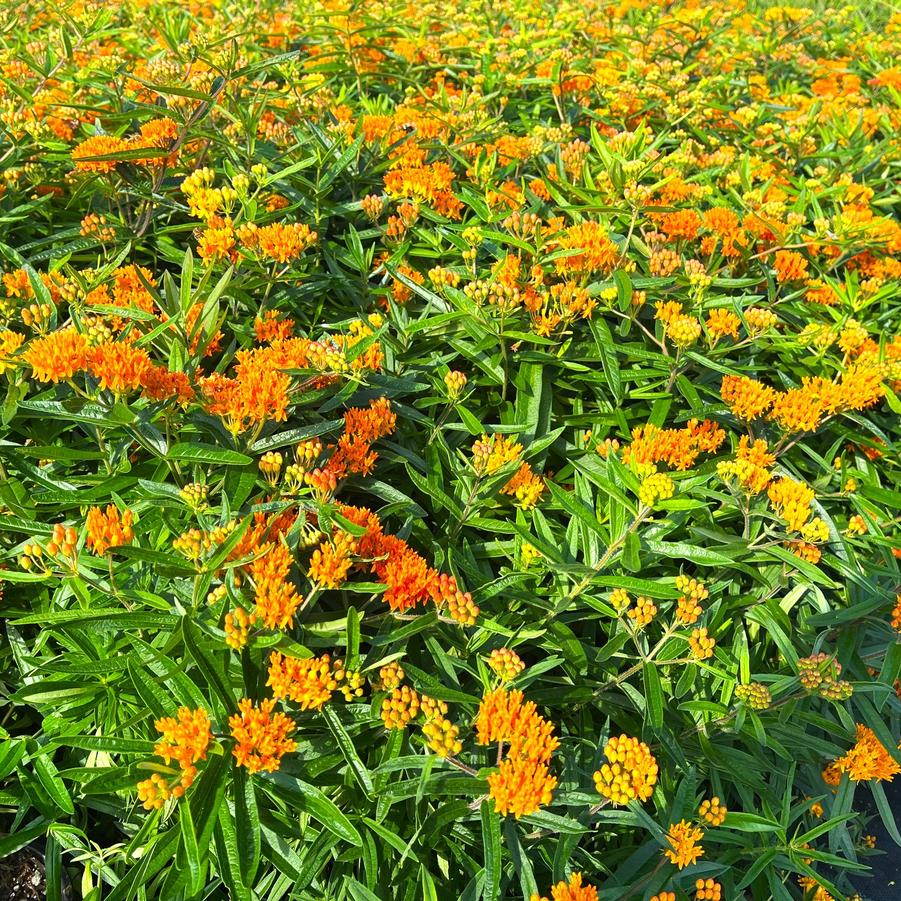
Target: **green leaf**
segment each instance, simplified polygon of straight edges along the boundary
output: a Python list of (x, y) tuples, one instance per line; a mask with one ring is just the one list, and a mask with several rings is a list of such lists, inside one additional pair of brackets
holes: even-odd
[[(207, 684), (228, 715), (238, 712), (235, 695), (229, 684), (227, 670), (228, 652), (224, 651), (217, 657), (202, 645), (207, 637), (191, 620), (187, 615), (182, 620), (182, 632), (187, 650), (206, 680)], [(227, 663), (222, 663), (223, 658)]]
[(495, 811), (492, 800), (484, 800), (481, 806), (481, 825), (484, 859), (484, 878), (482, 898), (486, 901), (497, 901), (500, 897), (500, 884), (502, 868), (500, 817)]
[(308, 783), (284, 773), (269, 774), (263, 783), (270, 792), (304, 810), (339, 838), (357, 847), (362, 846), (362, 839), (358, 831), (336, 805), (323, 794), (319, 789)]
[(375, 792), (371, 775), (358, 754), (352, 739), (345, 729), (336, 711), (333, 706), (326, 704), (321, 712), (336, 742), (353, 773), (356, 780), (366, 795), (371, 798)]
[(658, 731), (662, 728), (664, 703), (663, 692), (657, 668), (653, 661), (645, 664), (642, 671), (647, 705), (647, 722), (653, 730)]
[(877, 780), (871, 780), (870, 785), (876, 805), (876, 806), (886, 830), (897, 845), (901, 846), (901, 837), (892, 807), (886, 796), (882, 784)]
[(221, 448), (211, 445), (193, 442), (177, 443), (170, 448), (166, 456), (170, 460), (185, 462), (208, 463), (229, 466), (242, 466), (254, 463), (252, 458), (236, 451)]

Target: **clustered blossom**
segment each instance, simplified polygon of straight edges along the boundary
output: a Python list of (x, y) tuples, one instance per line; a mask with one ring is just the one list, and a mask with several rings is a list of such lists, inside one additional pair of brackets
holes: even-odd
[(262, 771), (273, 772), (279, 770), (283, 756), (296, 750), (297, 743), (290, 737), (295, 730), (295, 723), (281, 711), (274, 714), (275, 698), (264, 699), (258, 705), (246, 698), (239, 702), (239, 712), (230, 717), (229, 724), (235, 744), (233, 754), (238, 765), (245, 767), (251, 773)]
[(175, 717), (165, 717), (157, 720), (154, 725), (161, 737), (155, 747), (155, 754), (163, 759), (167, 766), (174, 762), (181, 770), (172, 782), (159, 773), (154, 773), (150, 778), (139, 783), (137, 787), (139, 798), (146, 809), (160, 809), (169, 798), (180, 798), (192, 784), (197, 774), (196, 763), (206, 759), (208, 747), (212, 739), (211, 724), (207, 711), (202, 708), (192, 709), (181, 707)]
[(593, 774), (596, 791), (616, 805), (624, 805), (633, 800), (646, 801), (651, 797), (658, 778), (658, 764), (647, 744), (624, 734), (609, 740), (603, 750), (608, 762)]
[(664, 850), (664, 855), (681, 870), (685, 867), (694, 864), (700, 856), (704, 855), (704, 850), (699, 843), (703, 836), (703, 830), (682, 819), (679, 823), (671, 825), (666, 837), (670, 847)]
[(856, 724), (856, 742), (846, 754), (834, 761), (833, 766), (838, 773), (847, 773), (850, 779), (855, 782), (872, 780), (883, 781), (892, 781), (893, 777), (901, 772), (901, 767), (872, 730), (863, 724)]
[(97, 555), (102, 556), (110, 549), (130, 544), (134, 538), (133, 525), (133, 512), (129, 509), (120, 514), (118, 508), (111, 504), (107, 507), (105, 511), (98, 507), (91, 507), (86, 518), (86, 543)]
[[(568, 881), (560, 881), (551, 888), (551, 901), (598, 901), (598, 893), (597, 888), (589, 884), (583, 884), (583, 874), (576, 872), (571, 875)], [(540, 896), (536, 893), (530, 896), (530, 901), (550, 901), (546, 896)]]
[(874, 405), (885, 395), (884, 370), (879, 364), (858, 361), (846, 369), (837, 381), (830, 381), (824, 378), (805, 378), (801, 387), (781, 392), (749, 377), (727, 375), (722, 379), (721, 396), (739, 419), (749, 423), (763, 416), (788, 433), (815, 431), (826, 418), (843, 412), (863, 410)]
[(512, 813), (517, 819), (549, 804), (558, 780), (549, 773), (549, 762), (560, 741), (553, 735), (554, 725), (538, 713), (534, 702), (524, 700), (522, 691), (508, 690), (502, 687), (485, 694), (481, 701), (476, 722), (477, 740), (480, 745), (499, 743), (506, 754), (497, 772), (488, 777), (489, 793), (499, 814), (503, 816)]

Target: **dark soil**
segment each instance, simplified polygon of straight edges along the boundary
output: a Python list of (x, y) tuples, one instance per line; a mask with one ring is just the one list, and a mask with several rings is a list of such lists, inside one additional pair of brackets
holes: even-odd
[(4, 901), (43, 901), (46, 897), (46, 884), (43, 863), (38, 855), (26, 848), (0, 860), (0, 898)]
[[(866, 858), (865, 862), (872, 867), (873, 872), (867, 876), (856, 876), (851, 880), (862, 896), (869, 901), (901, 901), (901, 849), (889, 835), (874, 807), (874, 817), (867, 830), (877, 838), (876, 848), (884, 852), (880, 855)], [(901, 823), (901, 780), (897, 779), (889, 783), (884, 783), (887, 797), (897, 820)]]

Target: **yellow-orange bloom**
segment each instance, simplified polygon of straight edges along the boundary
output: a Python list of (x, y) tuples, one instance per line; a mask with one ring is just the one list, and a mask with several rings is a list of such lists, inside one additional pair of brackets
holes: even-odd
[(255, 615), (263, 621), (268, 629), (285, 628), (291, 624), (294, 614), (303, 600), (294, 587), (287, 579), (292, 562), (290, 551), (282, 542), (277, 542), (251, 563), (251, 573), (256, 586), (256, 604)]
[(803, 483), (794, 480), (788, 477), (784, 477), (770, 483), (767, 494), (774, 511), (784, 519), (791, 530), (800, 531), (810, 518), (811, 512), (810, 506), (815, 496), (813, 490)]
[(728, 810), (720, 801), (719, 796), (714, 796), (709, 799), (705, 799), (701, 804), (699, 808), (699, 816), (712, 826), (720, 826), (725, 820)]
[(611, 738), (606, 745), (604, 751), (608, 761), (594, 775), (595, 788), (599, 793), (617, 805), (624, 805), (633, 800), (647, 801), (651, 796), (658, 777), (658, 765), (647, 744), (624, 734)]
[[(551, 890), (551, 901), (598, 901), (598, 891), (593, 885), (583, 884), (583, 878), (581, 873), (572, 873), (569, 882), (562, 881), (553, 886)], [(546, 897), (532, 894), (529, 901), (549, 901)]]
[(737, 418), (747, 421), (752, 421), (765, 413), (772, 405), (776, 392), (770, 387), (748, 377), (725, 375), (722, 381), (721, 395)]
[(26, 362), (32, 367), (34, 376), (38, 381), (54, 383), (67, 380), (86, 368), (87, 362), (88, 343), (87, 338), (73, 328), (69, 328), (49, 334), (45, 337), (31, 341), (22, 355)]
[(197, 761), (206, 759), (207, 750), (212, 737), (210, 720), (207, 711), (201, 707), (193, 710), (186, 707), (180, 707), (176, 717), (166, 717), (155, 721), (155, 727), (162, 735), (154, 750), (157, 756), (162, 757), (168, 765), (172, 759), (176, 761), (182, 769), (189, 770)]
[(517, 690), (507, 691), (502, 687), (485, 694), (481, 701), (476, 721), (477, 741), (482, 745), (498, 742), (509, 743), (509, 756), (528, 756), (545, 762), (549, 761), (553, 752), (559, 744), (559, 740), (553, 736), (554, 725), (537, 712), (536, 705), (531, 701), (524, 701), (522, 692)]
[(120, 137), (109, 135), (97, 135), (88, 138), (77, 145), (72, 152), (72, 157), (76, 170), (90, 172), (112, 172), (121, 161), (111, 160), (98, 160), (90, 158), (114, 154), (128, 149), (128, 142)]
[(133, 512), (129, 509), (121, 514), (116, 506), (111, 504), (104, 511), (99, 507), (91, 507), (86, 517), (86, 543), (98, 556), (102, 556), (108, 549), (130, 544), (133, 539)]
[(808, 265), (807, 260), (799, 253), (792, 251), (776, 251), (773, 267), (779, 284), (789, 281), (798, 281), (807, 278)]
[(847, 773), (853, 782), (874, 780), (891, 781), (896, 774), (901, 773), (901, 767), (869, 727), (857, 723), (856, 732), (856, 743), (844, 756), (837, 759), (834, 764), (839, 773)]
[(686, 866), (694, 864), (700, 856), (704, 855), (704, 850), (699, 843), (703, 836), (703, 830), (682, 819), (678, 824), (672, 824), (666, 837), (671, 847), (663, 852), (668, 859), (681, 870)]
[(338, 531), (331, 541), (325, 541), (312, 553), (308, 574), (311, 581), (324, 588), (337, 589), (343, 584), (352, 564), (351, 556), (355, 553), (357, 542), (351, 535)]
[(495, 808), (502, 817), (512, 813), (517, 818), (534, 813), (541, 807), (551, 803), (553, 790), (557, 784), (557, 779), (549, 774), (548, 764), (525, 757), (508, 757), (502, 761), (497, 773), (488, 776), (489, 794), (495, 803)]
[[(338, 684), (329, 654), (305, 659), (297, 659), (284, 656), (274, 650), (270, 657), (269, 676), (267, 685), (271, 687), (276, 698), (287, 698), (299, 704), (302, 710), (312, 709), (319, 710), (329, 701)], [(337, 660), (334, 665), (340, 670), (343, 661)]]
[(244, 698), (239, 703), (240, 713), (234, 714), (229, 721), (232, 736), (236, 742), (233, 753), (238, 765), (246, 767), (251, 773), (266, 771), (273, 772), (278, 770), (283, 756), (296, 750), (296, 742), (289, 737), (293, 733), (295, 726), (292, 720), (280, 712), (273, 714), (275, 699), (265, 699), (256, 707), (250, 699)]
[(90, 349), (87, 354), (88, 366), (91, 372), (99, 381), (99, 385), (102, 390), (109, 390), (118, 395), (122, 395), (129, 391), (134, 391), (141, 387), (144, 379), (152, 366), (151, 362), (145, 350), (126, 342), (108, 342)]

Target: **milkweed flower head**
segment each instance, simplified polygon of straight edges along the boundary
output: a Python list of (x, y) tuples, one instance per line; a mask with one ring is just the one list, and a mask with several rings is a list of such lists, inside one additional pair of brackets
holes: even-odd
[(506, 682), (512, 681), (518, 674), (524, 670), (525, 665), (517, 653), (509, 648), (493, 649), (489, 656), (488, 665), (501, 681)]
[(137, 787), (139, 799), (147, 810), (160, 809), (171, 798), (177, 799), (183, 796), (186, 789), (192, 785), (197, 773), (196, 763), (206, 759), (208, 747), (212, 739), (211, 724), (207, 711), (202, 708), (192, 709), (182, 706), (175, 717), (165, 717), (157, 720), (154, 725), (161, 736), (153, 752), (168, 764), (175, 762), (181, 771), (173, 778), (168, 778), (157, 772), (149, 778), (138, 783)]
[(705, 852), (700, 842), (703, 837), (703, 830), (682, 819), (679, 823), (671, 825), (666, 837), (670, 847), (664, 850), (664, 854), (671, 863), (677, 866), (680, 870), (695, 863)]
[[(598, 901), (598, 893), (597, 888), (589, 884), (583, 884), (583, 875), (577, 872), (571, 875), (568, 881), (559, 882), (551, 888), (551, 901)], [(550, 901), (547, 897), (532, 894), (529, 901)]]
[(625, 805), (631, 800), (648, 801), (657, 782), (659, 770), (657, 762), (648, 745), (633, 737), (623, 734), (609, 740), (603, 750), (608, 762), (593, 774), (597, 792), (616, 805)]
[(700, 818), (712, 826), (721, 826), (724, 822), (728, 812), (726, 807), (722, 804), (718, 796), (714, 796), (701, 802), (698, 813)]
[(834, 765), (839, 773), (846, 773), (853, 782), (876, 780), (881, 781), (892, 781), (893, 777), (901, 772), (901, 767), (872, 730), (863, 724), (856, 724), (856, 742), (846, 754), (835, 761)]
[(23, 358), (33, 370), (34, 376), (38, 381), (55, 383), (69, 379), (86, 368), (89, 345), (87, 338), (73, 328), (68, 328), (31, 341), (22, 354)]
[(267, 686), (271, 688), (275, 698), (288, 699), (298, 704), (301, 710), (319, 710), (331, 699), (333, 692), (338, 689), (339, 681), (335, 674), (344, 671), (341, 659), (333, 662), (329, 654), (303, 659), (287, 657), (274, 650), (270, 657)]
[(418, 693), (406, 684), (392, 690), (390, 694), (383, 700), (381, 708), (381, 717), (386, 729), (403, 730), (414, 719), (419, 715), (421, 703)]
[(505, 466), (517, 460), (523, 449), (522, 445), (517, 442), (514, 437), (500, 434), (494, 434), (490, 436), (483, 434), (479, 440), (472, 447), (473, 461), (473, 467), (478, 475), (493, 475)]
[(296, 750), (298, 744), (290, 737), (296, 729), (293, 721), (281, 712), (274, 713), (275, 699), (271, 698), (265, 699), (257, 705), (245, 698), (239, 702), (239, 712), (230, 717), (229, 724), (235, 744), (233, 752), (237, 765), (246, 767), (251, 774), (261, 771), (274, 772), (279, 770), (283, 756)]
[(91, 507), (86, 518), (86, 543), (98, 556), (102, 556), (110, 549), (130, 544), (134, 538), (133, 527), (133, 514), (130, 508), (121, 514), (116, 506), (111, 504), (107, 506), (105, 511), (99, 507)]
[(524, 700), (522, 692), (501, 687), (484, 695), (481, 701), (476, 722), (478, 744), (500, 743), (506, 755), (497, 772), (488, 777), (490, 795), (499, 814), (503, 816), (511, 813), (518, 819), (550, 803), (557, 780), (549, 773), (549, 762), (560, 741), (554, 736), (554, 725), (538, 713), (534, 702)]
[(758, 710), (765, 710), (771, 705), (772, 701), (771, 693), (768, 687), (761, 683), (749, 683), (736, 686), (736, 695), (740, 701), (744, 702), (753, 709)]
[(721, 901), (722, 897), (722, 888), (721, 884), (711, 878), (703, 879), (698, 878), (695, 883), (695, 897), (696, 901)]

